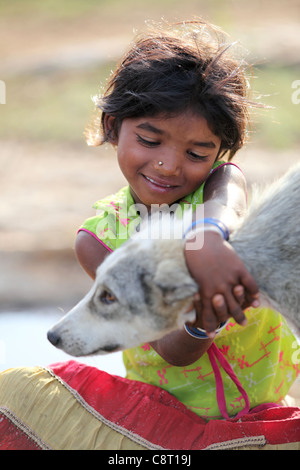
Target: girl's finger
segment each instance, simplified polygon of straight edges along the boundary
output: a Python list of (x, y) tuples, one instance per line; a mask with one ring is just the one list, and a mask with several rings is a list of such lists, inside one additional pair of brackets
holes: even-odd
[(215, 335), (215, 331), (218, 327), (220, 322), (219, 321), (216, 316), (213, 308), (211, 300), (207, 300), (207, 301), (202, 302), (201, 307), (202, 327), (206, 332), (209, 337), (213, 338)]
[(239, 304), (241, 307), (244, 303), (245, 299), (245, 291), (244, 287), (240, 284), (239, 284), (233, 287), (233, 294), (236, 300)]
[(229, 316), (233, 317), (236, 322), (242, 326), (245, 326), (247, 323), (247, 319), (241, 307), (238, 302), (237, 302), (233, 296), (228, 296), (226, 299), (229, 312)]
[(219, 323), (221, 323), (227, 320), (229, 315), (228, 316), (228, 311), (227, 304), (225, 298), (222, 294), (217, 294), (213, 296), (212, 301), (213, 308), (215, 312), (215, 314)]

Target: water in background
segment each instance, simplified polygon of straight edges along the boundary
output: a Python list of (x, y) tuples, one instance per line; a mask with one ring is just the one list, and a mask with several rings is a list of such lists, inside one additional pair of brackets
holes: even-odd
[(125, 369), (122, 360), (122, 353), (119, 352), (101, 356), (74, 358), (59, 350), (52, 346), (47, 339), (47, 330), (61, 318), (61, 314), (45, 310), (42, 311), (0, 312), (0, 371), (13, 367), (26, 366), (47, 366), (56, 362), (75, 360), (98, 368), (114, 375), (125, 376)]

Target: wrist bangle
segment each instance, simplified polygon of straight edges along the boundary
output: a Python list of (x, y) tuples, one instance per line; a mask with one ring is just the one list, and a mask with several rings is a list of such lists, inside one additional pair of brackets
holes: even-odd
[[(191, 336), (197, 339), (207, 339), (209, 338), (205, 330), (202, 329), (197, 327), (189, 326), (186, 324), (184, 324), (184, 328), (187, 333)], [(215, 334), (217, 334), (226, 326), (229, 321), (230, 320), (226, 320), (226, 321), (221, 323), (217, 329), (215, 330)]]
[(229, 231), (226, 225), (221, 221), (215, 218), (206, 218), (198, 220), (197, 220), (192, 223), (185, 232), (182, 238), (186, 238), (189, 232), (195, 227), (200, 224), (204, 225), (203, 226), (203, 230), (205, 224), (209, 224), (217, 228), (222, 236), (224, 240), (228, 241), (229, 239)]

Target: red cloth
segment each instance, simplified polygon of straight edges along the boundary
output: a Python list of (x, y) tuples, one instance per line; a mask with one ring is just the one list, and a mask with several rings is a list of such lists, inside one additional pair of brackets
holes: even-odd
[[(250, 412), (239, 418), (226, 420), (211, 420), (207, 422), (188, 409), (174, 397), (161, 388), (144, 383), (111, 375), (98, 369), (72, 361), (52, 365), (48, 369), (58, 382), (57, 386), (68, 390), (72, 399), (85, 408), (92, 410), (93, 419), (97, 419), (147, 449), (159, 448), (171, 450), (217, 449), (269, 444), (273, 445), (300, 442), (300, 408), (259, 406), (259, 411)], [(48, 447), (41, 430), (38, 435), (36, 430), (18, 418), (18, 410), (11, 410), (2, 402), (2, 414), (0, 411), (0, 450), (34, 450)], [(83, 432), (79, 420), (76, 426), (76, 432)], [(24, 388), (26, 388), (26, 379), (24, 379)], [(35, 407), (34, 412), (40, 413)], [(22, 395), (22, 390), (16, 392)]]
[(41, 450), (38, 444), (28, 437), (28, 435), (24, 432), (6, 417), (2, 416), (0, 412), (0, 450)]
[(255, 436), (265, 436), (266, 442), (273, 445), (300, 441), (300, 409), (291, 407), (280, 407), (268, 408), (258, 412), (251, 412), (236, 420), (211, 420), (207, 423), (197, 415), (190, 411), (174, 397), (167, 392), (155, 386), (111, 375), (92, 367), (81, 364), (74, 361), (60, 363), (51, 366), (52, 371), (82, 396), (87, 403), (108, 420), (119, 425), (153, 443), (167, 449), (203, 449), (214, 444), (236, 439), (243, 439)]

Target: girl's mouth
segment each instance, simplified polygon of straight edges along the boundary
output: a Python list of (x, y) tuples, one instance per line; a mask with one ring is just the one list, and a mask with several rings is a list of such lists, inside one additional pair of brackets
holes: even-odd
[(149, 177), (145, 175), (143, 175), (144, 179), (147, 181), (152, 185), (153, 185), (158, 188), (167, 189), (173, 189), (179, 186), (176, 185), (173, 185), (163, 181), (159, 180), (154, 180), (154, 179)]

